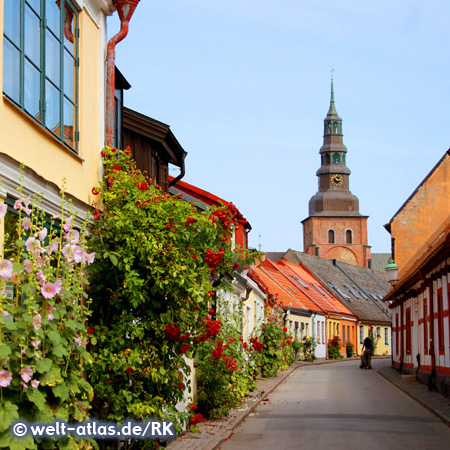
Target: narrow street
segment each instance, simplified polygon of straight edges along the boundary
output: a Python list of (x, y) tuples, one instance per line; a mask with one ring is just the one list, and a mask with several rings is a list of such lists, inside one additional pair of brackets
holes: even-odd
[(373, 370), (360, 370), (357, 361), (301, 367), (295, 371), (237, 428), (231, 438), (220, 446), (221, 450), (238, 450), (329, 449), (450, 449), (450, 428), (419, 404), (386, 380), (377, 373), (377, 367), (390, 365), (390, 359), (374, 360)]

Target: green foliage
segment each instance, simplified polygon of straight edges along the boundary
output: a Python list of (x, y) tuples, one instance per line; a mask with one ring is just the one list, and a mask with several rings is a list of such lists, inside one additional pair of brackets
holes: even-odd
[(348, 341), (346, 344), (346, 354), (348, 358), (349, 358), (353, 357), (354, 345), (354, 344)]
[(309, 336), (305, 336), (300, 344), (301, 347), (300, 352), (302, 361), (303, 360), (312, 362), (316, 359), (315, 352), (316, 342), (314, 338)]
[[(276, 376), (279, 370), (284, 370), (293, 360), (293, 356), (292, 348), (290, 344), (291, 340), (287, 334), (287, 329), (283, 324), (282, 314), (278, 311), (274, 310), (270, 315), (266, 310), (267, 321), (261, 326), (260, 341), (264, 344), (261, 353), (260, 363), (261, 367), (261, 373), (263, 377), (272, 377)], [(289, 340), (288, 350), (282, 350), (286, 344), (286, 340)]]
[[(0, 264), (0, 390), (0, 448), (42, 448), (31, 436), (19, 441), (10, 434), (9, 427), (19, 417), (31, 422), (49, 422), (59, 419), (67, 421), (81, 421), (87, 418), (93, 391), (90, 385), (83, 377), (84, 364), (89, 362), (90, 356), (86, 350), (87, 336), (85, 321), (89, 313), (87, 296), (81, 287), (89, 283), (84, 272), (93, 259), (95, 254), (87, 252), (85, 230), (78, 231), (72, 227), (73, 216), (68, 217), (63, 193), (61, 214), (59, 218), (50, 219), (38, 208), (39, 198), (24, 198), (21, 187), (14, 208), (18, 214), (7, 212), (6, 217), (5, 258)], [(45, 448), (65, 448), (67, 441), (46, 441)], [(89, 447), (90, 443), (79, 441), (78, 448)], [(6, 212), (6, 205), (2, 205), (1, 218)]]
[(301, 350), (302, 346), (298, 338), (298, 336), (297, 335), (291, 344), (292, 348), (292, 349), (295, 355), (295, 358), (298, 359), (300, 350)]
[(328, 344), (328, 358), (331, 359), (338, 359), (342, 358), (340, 353), (342, 345), (341, 340), (339, 336), (335, 336), (331, 339), (329, 339)]
[(104, 182), (92, 192), (99, 195), (101, 208), (94, 215), (96, 220), (91, 244), (97, 255), (95, 263), (90, 267), (92, 314), (90, 321), (92, 363), (88, 372), (90, 382), (96, 387), (92, 413), (100, 419), (121, 421), (128, 417), (138, 420), (144, 420), (149, 417), (173, 421), (178, 432), (188, 421), (190, 413), (177, 411), (176, 403), (183, 400), (190, 370), (185, 356), (193, 358), (201, 345), (210, 345), (208, 340), (217, 334), (220, 323), (214, 319), (215, 311), (207, 311), (219, 289), (226, 289), (225, 276), (232, 273), (237, 264), (246, 264), (248, 260), (244, 251), (232, 252), (231, 237), (233, 227), (240, 226), (232, 207), (214, 208), (200, 215), (195, 206), (177, 197), (171, 197), (153, 185), (151, 180), (136, 168), (129, 149), (123, 151), (107, 148), (101, 153), (104, 158)]
[(216, 337), (207, 340), (199, 349), (196, 360), (197, 364), (197, 401), (200, 412), (208, 417), (215, 418), (227, 416), (230, 409), (239, 405), (245, 395), (256, 388), (255, 376), (256, 376), (255, 352), (257, 352), (253, 346), (243, 341), (236, 321), (228, 317), (220, 316), (222, 325), (220, 332)]

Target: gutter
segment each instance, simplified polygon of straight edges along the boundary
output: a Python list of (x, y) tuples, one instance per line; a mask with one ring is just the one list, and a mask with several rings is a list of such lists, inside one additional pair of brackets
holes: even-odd
[(110, 39), (107, 45), (106, 66), (106, 120), (105, 145), (109, 147), (114, 147), (114, 141), (115, 115), (114, 107), (115, 93), (115, 46), (127, 36), (129, 28), (129, 22), (140, 0), (113, 0), (114, 6), (116, 7), (121, 23), (120, 31)]

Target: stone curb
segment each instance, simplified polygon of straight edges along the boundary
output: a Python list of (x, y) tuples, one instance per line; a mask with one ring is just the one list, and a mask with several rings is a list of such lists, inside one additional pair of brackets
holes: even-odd
[(385, 379), (419, 403), (425, 408), (439, 418), (443, 422), (448, 426), (450, 426), (450, 418), (440, 413), (436, 408), (431, 405), (425, 400), (424, 400), (418, 396), (410, 389), (405, 385), (401, 383), (379, 370), (377, 372)]

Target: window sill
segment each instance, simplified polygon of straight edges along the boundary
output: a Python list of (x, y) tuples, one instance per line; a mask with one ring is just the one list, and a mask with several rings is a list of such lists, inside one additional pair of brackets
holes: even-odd
[(84, 159), (79, 156), (67, 145), (61, 141), (23, 110), (19, 107), (3, 93), (3, 99), (4, 103), (8, 105), (12, 109), (19, 114), (35, 127), (37, 130), (49, 138), (55, 143), (64, 151), (80, 163), (84, 163)]

